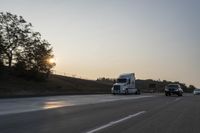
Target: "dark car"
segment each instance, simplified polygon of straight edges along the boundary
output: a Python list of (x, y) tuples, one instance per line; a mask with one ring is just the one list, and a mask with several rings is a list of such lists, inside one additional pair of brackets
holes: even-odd
[(170, 84), (166, 86), (165, 89), (165, 95), (167, 96), (171, 96), (173, 94), (180, 96), (184, 95), (183, 94), (183, 91), (180, 85), (178, 84)]

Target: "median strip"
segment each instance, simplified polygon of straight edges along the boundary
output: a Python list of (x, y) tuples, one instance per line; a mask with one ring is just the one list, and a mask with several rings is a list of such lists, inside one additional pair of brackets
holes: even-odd
[(94, 133), (104, 129), (112, 126), (127, 120), (138, 116), (143, 114), (147, 112), (145, 111), (141, 111), (135, 114), (133, 114), (118, 120), (110, 122), (109, 123), (99, 127), (85, 133)]

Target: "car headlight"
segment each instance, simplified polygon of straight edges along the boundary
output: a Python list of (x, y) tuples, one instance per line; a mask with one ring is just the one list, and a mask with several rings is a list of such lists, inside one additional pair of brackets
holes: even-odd
[(174, 91), (179, 91), (179, 89), (175, 89)]

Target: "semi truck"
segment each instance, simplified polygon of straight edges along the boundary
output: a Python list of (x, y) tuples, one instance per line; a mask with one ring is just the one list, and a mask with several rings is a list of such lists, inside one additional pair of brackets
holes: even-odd
[(116, 83), (115, 82), (112, 88), (111, 87), (111, 92), (113, 95), (118, 94), (140, 94), (140, 90), (135, 87), (135, 74), (133, 73), (125, 73), (127, 74), (122, 74), (117, 78)]

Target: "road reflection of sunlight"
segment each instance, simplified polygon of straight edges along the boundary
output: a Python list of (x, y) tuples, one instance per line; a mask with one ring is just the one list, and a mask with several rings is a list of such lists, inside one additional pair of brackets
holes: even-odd
[(47, 101), (49, 102), (45, 102), (43, 108), (44, 109), (58, 108), (61, 107), (66, 106), (70, 106), (74, 105), (70, 103), (65, 101)]

